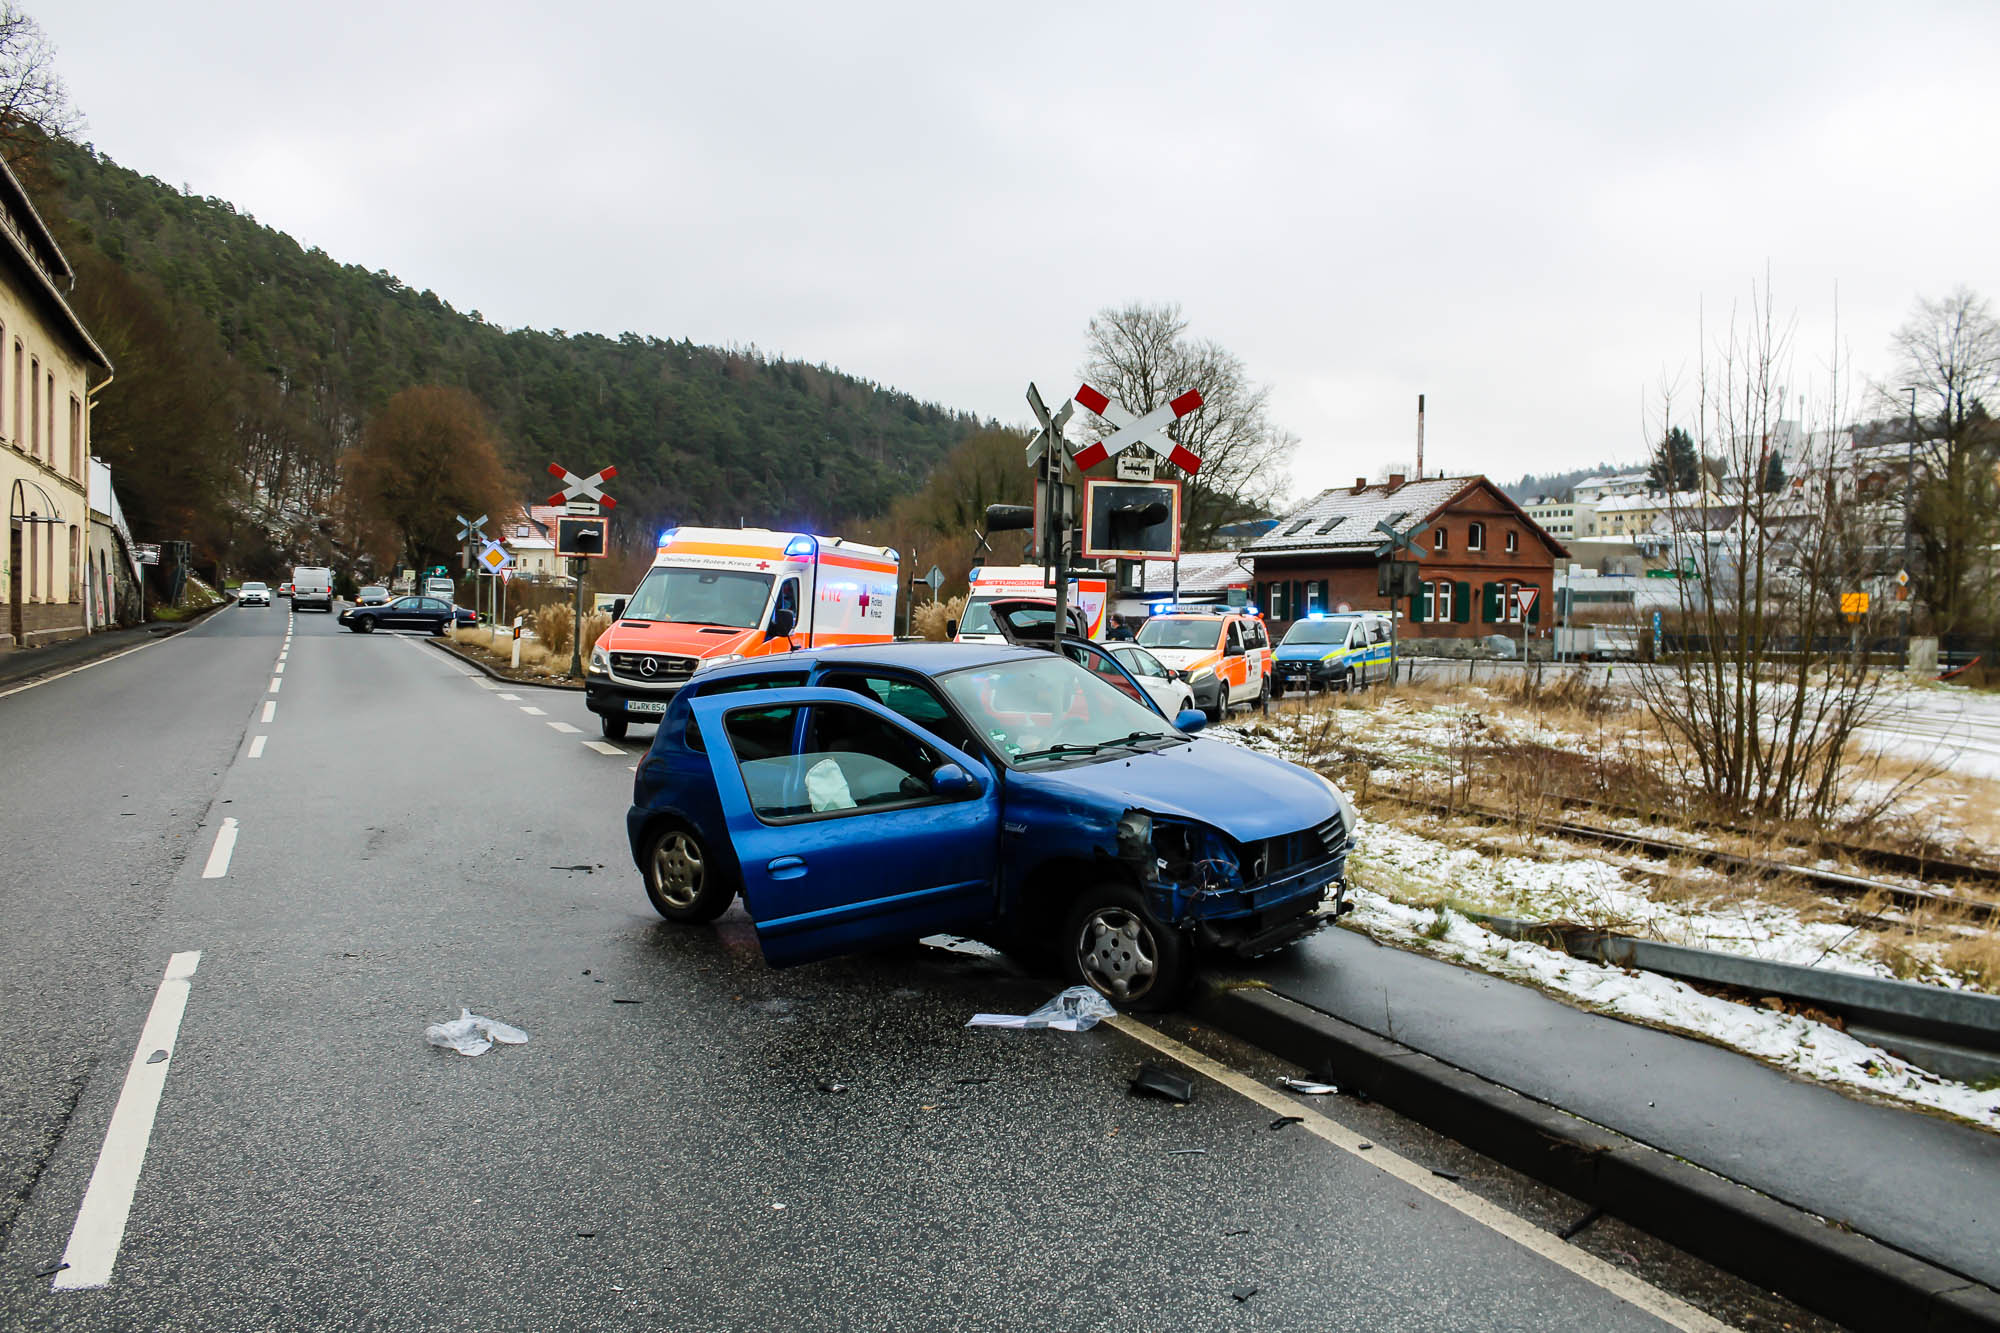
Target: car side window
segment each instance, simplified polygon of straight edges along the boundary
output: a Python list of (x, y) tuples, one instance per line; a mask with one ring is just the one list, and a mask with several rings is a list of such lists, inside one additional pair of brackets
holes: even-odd
[(1376, 620), (1371, 623), (1369, 633), (1370, 643), (1387, 643), (1389, 639), (1389, 632), (1387, 622), (1382, 620)]
[(1098, 647), (1066, 642), (1064, 651), (1076, 662), (1135, 701), (1150, 707), (1149, 701), (1116, 664), (1108, 653)]
[(933, 799), (930, 776), (942, 761), (941, 756), (908, 732), (864, 708), (840, 704), (813, 704), (742, 710), (725, 715), (725, 728), (755, 814), (764, 822), (782, 822), (905, 806)]
[[(800, 670), (758, 675), (731, 677), (709, 682), (698, 689), (698, 698), (756, 690), (800, 687), (806, 683), (806, 673)], [(697, 720), (690, 715), (684, 735), (685, 742), (688, 748), (697, 752), (706, 752)]]
[(1242, 623), (1238, 621), (1230, 621), (1228, 628), (1228, 641), (1229, 647), (1239, 649), (1243, 648), (1243, 636)]
[(888, 674), (851, 671), (823, 673), (818, 683), (826, 688), (845, 689), (870, 698), (971, 755), (980, 755), (982, 750), (972, 733), (929, 687), (918, 682)]

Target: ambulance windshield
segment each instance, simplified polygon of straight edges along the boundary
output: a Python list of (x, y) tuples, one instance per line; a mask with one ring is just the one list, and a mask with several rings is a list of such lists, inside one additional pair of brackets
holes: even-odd
[(648, 573), (624, 610), (624, 619), (748, 628), (761, 626), (773, 579), (771, 574), (684, 567), (655, 567)]

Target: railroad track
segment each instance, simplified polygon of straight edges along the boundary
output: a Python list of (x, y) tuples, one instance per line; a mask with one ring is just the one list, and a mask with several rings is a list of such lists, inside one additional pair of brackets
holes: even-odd
[[(1797, 879), (1837, 897), (1860, 898), (1875, 892), (1904, 910), (1931, 910), (1960, 913), (1972, 922), (1989, 923), (2000, 917), (2000, 903), (1893, 884), (1845, 873), (1718, 850), (1648, 834), (1602, 828), (1565, 819), (1536, 823), (1536, 828), (1564, 837), (1665, 858), (1684, 857), (1708, 866), (1766, 876), (1784, 876)], [(1497, 824), (1522, 822), (1516, 814), (1486, 807), (1457, 805), (1407, 793), (1385, 793), (1382, 799), (1447, 815), (1464, 815)], [(2000, 883), (1994, 872), (1972, 868), (1984, 883)], [(1938, 862), (1928, 862), (1934, 874)]]

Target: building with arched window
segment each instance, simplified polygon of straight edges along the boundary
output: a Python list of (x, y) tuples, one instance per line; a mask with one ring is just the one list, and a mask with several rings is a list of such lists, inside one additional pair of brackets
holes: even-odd
[(31, 646), (86, 633), (87, 540), (91, 520), (88, 493), (89, 395), (108, 380), (111, 364), (66, 301), (75, 275), (13, 172), (0, 162), (0, 490), (7, 502), (7, 524), (0, 545), (0, 651)]

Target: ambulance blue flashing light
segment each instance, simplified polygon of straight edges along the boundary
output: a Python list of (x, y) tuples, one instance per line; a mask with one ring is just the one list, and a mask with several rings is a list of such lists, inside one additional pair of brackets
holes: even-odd
[(657, 543), (661, 546), (669, 545), (678, 532), (678, 528), (671, 528), (661, 532)]
[(809, 536), (800, 536), (792, 539), (785, 548), (784, 554), (788, 556), (802, 556), (812, 554), (816, 548), (816, 540)]
[(1326, 618), (1325, 613), (1318, 611), (1308, 612), (1308, 620), (1322, 620)]

